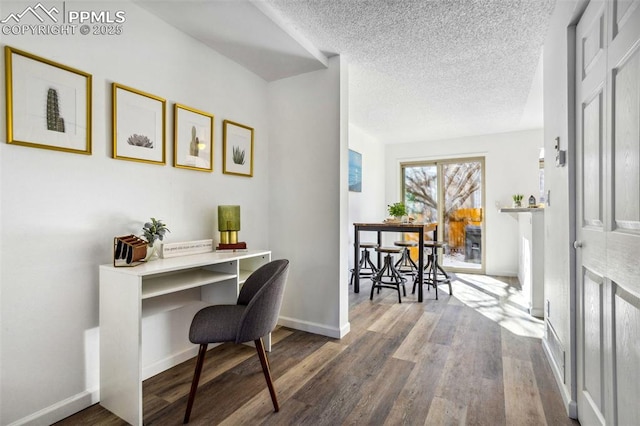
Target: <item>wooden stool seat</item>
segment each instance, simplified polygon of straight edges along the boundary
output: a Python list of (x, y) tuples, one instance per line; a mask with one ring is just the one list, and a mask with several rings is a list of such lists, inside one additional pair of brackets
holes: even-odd
[(439, 248), (443, 248), (447, 247), (447, 244), (445, 242), (435, 241), (425, 241), (423, 244), (424, 247), (429, 248), (434, 248), (432, 247)]
[(402, 248), (394, 247), (377, 247), (376, 250), (377, 251), (381, 253), (394, 254), (398, 254), (402, 252)]
[(395, 241), (394, 244), (395, 246), (404, 247), (414, 247), (418, 246), (418, 243), (415, 241)]
[(411, 258), (409, 250), (410, 247), (417, 247), (418, 243), (415, 241), (395, 241), (394, 244), (395, 246), (402, 247), (402, 255), (395, 264), (395, 267), (401, 274), (410, 275), (413, 277), (417, 276), (418, 268), (416, 264)]
[(362, 242), (358, 245), (362, 248), (368, 248), (372, 249), (378, 247), (378, 244), (373, 242)]

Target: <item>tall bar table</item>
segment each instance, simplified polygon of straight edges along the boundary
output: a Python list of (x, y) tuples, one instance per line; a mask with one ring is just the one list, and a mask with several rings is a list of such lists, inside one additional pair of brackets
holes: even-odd
[[(410, 233), (418, 233), (418, 239), (419, 254), (418, 265), (418, 282), (423, 283), (424, 255), (424, 233), (433, 231), (434, 235), (438, 226), (434, 223), (405, 223), (383, 222), (381, 223), (354, 223), (354, 265), (357, 265), (354, 269), (354, 292), (358, 294), (360, 289), (359, 283), (360, 279), (359, 268), (358, 268), (360, 252), (360, 232), (366, 231), (377, 232), (377, 240), (378, 246), (382, 244), (381, 232), (387, 232)], [(418, 285), (418, 302), (423, 302), (423, 292), (422, 285)], [(378, 265), (380, 265), (380, 255), (378, 252)], [(434, 236), (433, 240), (437, 240), (436, 234)]]

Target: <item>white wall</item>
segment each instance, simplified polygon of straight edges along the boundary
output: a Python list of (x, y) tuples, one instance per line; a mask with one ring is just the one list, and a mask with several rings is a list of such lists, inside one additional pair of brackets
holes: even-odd
[[(140, 234), (142, 224), (152, 216), (165, 220), (171, 231), (169, 242), (216, 237), (215, 211), (218, 204), (242, 204), (242, 238), (253, 248), (268, 247), (269, 168), (267, 83), (250, 72), (181, 33), (131, 3), (67, 3), (68, 7), (127, 11), (122, 36), (2, 36), (3, 43), (93, 74), (93, 154), (89, 156), (5, 144), (5, 119), (0, 120), (0, 180), (2, 199), (0, 214), (1, 248), (1, 410), (0, 425), (27, 419), (47, 424), (95, 401), (98, 384), (98, 264), (110, 263), (113, 237), (130, 233)], [(111, 113), (110, 84), (114, 81), (167, 98), (167, 165), (161, 166), (111, 159)], [(214, 173), (208, 173), (172, 168), (172, 106), (175, 101), (215, 114)], [(221, 174), (222, 119), (229, 119), (255, 127), (255, 166), (253, 179)], [(152, 342), (156, 328), (171, 320), (170, 338), (154, 357), (145, 353), (145, 363), (157, 362), (163, 357), (192, 347), (185, 338), (194, 308), (182, 309), (145, 321), (145, 338)], [(2, 13), (22, 10), (26, 3), (2, 2)], [(336, 176), (335, 159), (325, 171), (331, 179)], [(0, 103), (0, 116), (5, 117), (5, 102)], [(3, 83), (0, 98), (5, 99)], [(337, 193), (335, 183), (329, 190)], [(303, 137), (297, 146), (305, 146)]]
[[(544, 48), (544, 92), (545, 188), (551, 192), (550, 204), (545, 211), (545, 248), (544, 287), (545, 299), (550, 301), (549, 315), (544, 315), (555, 331), (565, 352), (565, 368), (563, 373), (551, 362), (568, 411), (573, 418), (577, 416), (576, 399), (575, 356), (572, 352), (575, 336), (574, 302), (571, 295), (575, 293), (574, 284), (575, 252), (570, 246), (575, 237), (574, 198), (572, 190), (574, 179), (574, 111), (573, 99), (574, 85), (572, 68), (574, 59), (568, 52), (575, 50), (567, 27), (576, 22), (585, 2), (581, 1), (557, 2), (549, 28)], [(567, 167), (556, 167), (554, 146), (556, 137), (560, 137), (560, 148), (567, 151)]]
[(269, 108), (271, 112), (270, 143), (271, 156), (270, 181), (271, 201), (269, 214), (271, 230), (276, 230), (269, 243), (275, 258), (284, 257), (291, 260), (289, 280), (281, 311), (280, 323), (296, 328), (340, 338), (349, 330), (346, 308), (347, 299), (346, 254), (343, 249), (342, 223), (346, 224), (347, 208), (342, 196), (347, 190), (347, 144), (340, 126), (347, 122), (346, 109), (341, 104), (340, 93), (346, 89), (341, 86), (346, 70), (339, 57), (329, 59), (329, 68), (273, 82), (269, 86)]
[(539, 152), (543, 142), (543, 133), (541, 129), (439, 141), (404, 144), (391, 144), (386, 146), (386, 197), (385, 206), (401, 199), (401, 183), (400, 166), (402, 162), (468, 157), (485, 157), (485, 198), (486, 202), (485, 227), (486, 274), (516, 276), (518, 268), (518, 249), (517, 245), (518, 225), (517, 216), (498, 212), (497, 206), (511, 206), (511, 195), (515, 193), (525, 194), (525, 201), (530, 195), (539, 196)]
[[(385, 190), (385, 178), (384, 145), (355, 125), (349, 124), (349, 148), (362, 154), (362, 192), (348, 192), (349, 216), (348, 227), (346, 231), (348, 237), (349, 269), (353, 268), (353, 244), (354, 236), (353, 223), (360, 222), (379, 222), (386, 217)], [(361, 237), (365, 240), (375, 241), (375, 234), (364, 233)]]

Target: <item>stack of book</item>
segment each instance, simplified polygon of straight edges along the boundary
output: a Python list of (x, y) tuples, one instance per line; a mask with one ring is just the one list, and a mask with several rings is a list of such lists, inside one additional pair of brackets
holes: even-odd
[(246, 242), (238, 242), (236, 243), (221, 243), (217, 246), (216, 251), (219, 252), (238, 252), (247, 251), (247, 249)]

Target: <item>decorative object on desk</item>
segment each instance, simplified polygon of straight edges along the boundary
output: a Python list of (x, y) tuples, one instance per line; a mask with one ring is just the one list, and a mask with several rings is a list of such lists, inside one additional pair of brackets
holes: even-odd
[(5, 45), (6, 93), (6, 143), (24, 146), (91, 155), (91, 110), (92, 76), (87, 73), (34, 55)]
[(166, 100), (157, 96), (147, 93), (116, 83), (112, 83), (112, 94), (113, 158), (164, 165), (166, 160), (165, 138)]
[(390, 216), (394, 217), (396, 221), (400, 222), (403, 221), (403, 217), (406, 217), (407, 213), (405, 204), (401, 202), (397, 202), (388, 206), (388, 212)]
[(206, 240), (201, 240), (172, 243), (164, 243), (162, 246), (162, 258), (166, 258), (190, 255), (211, 252), (213, 249), (213, 239), (208, 239)]
[(515, 194), (512, 196), (513, 202), (513, 207), (521, 207), (522, 203), (521, 205), (524, 196), (521, 194)]
[(531, 195), (528, 200), (528, 207), (531, 208), (536, 208), (537, 206), (535, 197), (532, 195)]
[(131, 234), (126, 236), (116, 237), (114, 239), (114, 250), (113, 263), (114, 267), (129, 266), (135, 266), (143, 262), (147, 255), (147, 241), (144, 240)]
[(220, 242), (216, 249), (217, 250), (246, 250), (246, 242), (238, 242), (238, 232), (240, 229), (240, 205), (218, 205), (218, 228), (220, 235)]
[(214, 115), (187, 106), (175, 103), (174, 106), (174, 167), (209, 172), (213, 172), (213, 149)]
[(349, 191), (354, 192), (362, 192), (362, 154), (352, 150), (349, 150)]
[(235, 175), (253, 177), (253, 163), (254, 129), (245, 125), (233, 122), (229, 120), (223, 120), (223, 173)]
[(145, 223), (142, 229), (149, 248), (147, 256), (145, 260), (154, 260), (159, 258), (159, 253), (160, 253), (157, 241), (163, 241), (165, 234), (170, 231), (163, 222), (152, 217), (150, 222)]

